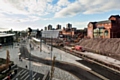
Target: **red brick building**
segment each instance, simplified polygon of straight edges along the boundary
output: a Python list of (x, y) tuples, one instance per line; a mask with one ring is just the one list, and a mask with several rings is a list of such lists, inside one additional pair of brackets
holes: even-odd
[(111, 15), (108, 20), (96, 22), (89, 22), (88, 27), (87, 37), (92, 38), (120, 38), (120, 16), (118, 15)]

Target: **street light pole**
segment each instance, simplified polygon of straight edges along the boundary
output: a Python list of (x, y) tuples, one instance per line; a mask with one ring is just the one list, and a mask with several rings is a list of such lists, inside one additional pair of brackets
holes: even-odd
[(52, 36), (51, 39), (51, 62), (52, 60), (52, 53), (53, 49), (52, 45), (53, 41), (52, 40)]
[[(29, 44), (30, 48), (29, 59), (29, 68), (30, 76), (30, 80), (32, 80), (32, 74), (31, 63), (31, 44)], [(29, 40), (30, 40), (30, 39), (29, 38)]]
[[(31, 58), (31, 44), (30, 44), (29, 44), (30, 48), (29, 59), (29, 70), (30, 76), (30, 80), (32, 80), (32, 75), (31, 64), (31, 60), (30, 62)], [(30, 43), (31, 35), (30, 37), (32, 30), (31, 28), (28, 28), (28, 36), (29, 42)]]
[(42, 32), (40, 32), (39, 36), (40, 34), (40, 53), (42, 50)]

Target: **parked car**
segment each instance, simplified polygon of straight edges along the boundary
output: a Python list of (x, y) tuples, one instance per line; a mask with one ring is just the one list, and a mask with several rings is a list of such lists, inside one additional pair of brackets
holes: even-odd
[(81, 46), (77, 45), (73, 47), (70, 48), (73, 50), (84, 52), (85, 52), (85, 49)]

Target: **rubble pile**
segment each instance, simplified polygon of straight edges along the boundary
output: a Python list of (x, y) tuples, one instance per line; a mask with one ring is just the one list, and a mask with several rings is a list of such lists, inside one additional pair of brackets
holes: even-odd
[(120, 60), (120, 38), (113, 38), (109, 39), (105, 38), (107, 39), (93, 38), (95, 39), (82, 39), (79, 43), (79, 45), (83, 46), (86, 50), (90, 51), (104, 55), (112, 57)]

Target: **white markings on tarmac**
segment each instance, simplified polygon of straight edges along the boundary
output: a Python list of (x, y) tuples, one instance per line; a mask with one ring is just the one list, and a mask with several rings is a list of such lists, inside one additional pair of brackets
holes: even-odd
[(22, 72), (21, 73), (20, 75), (24, 74), (27, 70), (25, 70)]
[(27, 80), (27, 78), (31, 75), (28, 74), (26, 78), (23, 80)]
[(44, 59), (51, 60), (51, 58), (49, 57), (47, 57)]
[(42, 66), (42, 64), (33, 62), (32, 64), (38, 66)]
[(34, 76), (38, 73), (36, 73), (31, 77), (36, 77)]
[(24, 80), (24, 78), (28, 73), (27, 71), (26, 74), (24, 74), (21, 78), (21, 80)]
[(36, 80), (40, 80), (40, 76), (39, 78)]
[(35, 80), (35, 78), (32, 79)]

